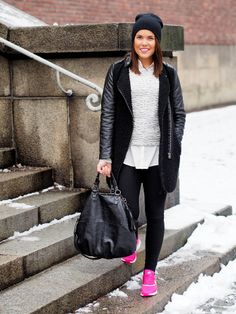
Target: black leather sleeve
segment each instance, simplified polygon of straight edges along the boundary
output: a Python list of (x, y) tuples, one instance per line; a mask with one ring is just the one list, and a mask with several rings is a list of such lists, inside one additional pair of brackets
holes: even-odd
[(179, 142), (181, 142), (183, 136), (185, 124), (186, 114), (184, 108), (184, 104), (183, 100), (182, 91), (180, 83), (177, 72), (174, 68), (172, 68), (173, 72), (172, 89), (173, 90), (172, 95), (173, 115), (175, 123), (175, 129)]
[(99, 159), (112, 159), (112, 147), (113, 129), (115, 116), (115, 107), (113, 79), (114, 64), (112, 64), (109, 69), (107, 73), (104, 85), (101, 103), (101, 109), (100, 132), (100, 148)]

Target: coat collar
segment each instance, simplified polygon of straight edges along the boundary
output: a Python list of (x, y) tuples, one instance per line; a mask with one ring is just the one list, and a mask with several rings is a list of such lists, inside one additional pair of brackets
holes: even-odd
[(125, 59), (125, 65), (126, 66), (122, 67), (117, 83), (117, 87), (124, 99), (126, 103), (131, 114), (132, 114), (132, 109), (131, 92), (131, 88), (129, 74), (129, 68), (130, 62), (128, 63)]
[(124, 66), (126, 67), (130, 67), (131, 65), (131, 58), (129, 54), (125, 59), (124, 62)]

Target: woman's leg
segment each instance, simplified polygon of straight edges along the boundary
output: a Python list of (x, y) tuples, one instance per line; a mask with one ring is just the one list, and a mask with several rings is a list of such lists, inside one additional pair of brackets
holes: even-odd
[(145, 209), (147, 221), (146, 236), (146, 252), (145, 269), (149, 269), (155, 271), (164, 236), (164, 208), (166, 197), (166, 192), (162, 188), (160, 174), (159, 170), (159, 166), (153, 166), (143, 171), (143, 180), (145, 199)]
[(137, 224), (137, 222), (139, 215), (139, 196), (141, 184), (140, 175), (136, 168), (134, 167), (128, 166), (123, 164), (121, 170), (118, 182), (118, 186), (121, 191), (122, 195), (126, 198), (128, 205)]

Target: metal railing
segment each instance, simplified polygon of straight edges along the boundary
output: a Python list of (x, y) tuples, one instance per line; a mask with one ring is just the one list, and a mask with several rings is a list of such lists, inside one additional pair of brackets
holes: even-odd
[(57, 82), (59, 87), (66, 95), (70, 96), (74, 93), (71, 89), (65, 90), (62, 86), (61, 82), (60, 81), (60, 73), (61, 73), (87, 86), (94, 89), (98, 92), (98, 94), (94, 94), (94, 93), (88, 95), (86, 99), (86, 104), (89, 109), (93, 111), (97, 111), (101, 109), (101, 105), (100, 103), (103, 90), (97, 85), (77, 75), (72, 72), (61, 67), (25, 49), (1, 37), (0, 38), (0, 43), (1, 43), (27, 56), (32, 59), (41, 63), (55, 70), (56, 70), (56, 72)]

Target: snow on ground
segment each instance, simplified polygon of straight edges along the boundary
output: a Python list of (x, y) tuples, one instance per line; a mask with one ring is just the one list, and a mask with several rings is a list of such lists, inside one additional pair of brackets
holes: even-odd
[(128, 295), (122, 291), (118, 288), (118, 289), (115, 290), (109, 293), (108, 296), (109, 298), (114, 297), (126, 297), (124, 298), (128, 297)]
[[(228, 204), (232, 205), (234, 213), (236, 213), (236, 197), (235, 188), (236, 166), (236, 138), (234, 134), (236, 127), (235, 121), (236, 115), (236, 105), (223, 108), (188, 114), (187, 116), (185, 134), (183, 142), (183, 152), (180, 171), (180, 187), (181, 202), (187, 203), (190, 201), (210, 201)], [(174, 294), (162, 314), (177, 314), (224, 313), (231, 314), (236, 313), (236, 261), (232, 261), (227, 266), (223, 266), (221, 271), (213, 276), (204, 276), (200, 275), (198, 282), (190, 285), (183, 295)], [(214, 251), (221, 252), (236, 242), (236, 216), (226, 217), (211, 217), (209, 216), (203, 225), (198, 227), (190, 238), (186, 246), (158, 264), (163, 265), (167, 263), (184, 260), (187, 254), (194, 254), (192, 249), (204, 249), (210, 251)]]
[(226, 252), (232, 247), (236, 246), (236, 215), (226, 217), (222, 216), (206, 215), (205, 219), (203, 224), (199, 224), (187, 241), (185, 245), (177, 251), (158, 263), (158, 267), (167, 266), (181, 263), (188, 260), (197, 259), (201, 257), (199, 254), (200, 251), (204, 251), (222, 253)]
[(210, 214), (214, 214), (220, 211), (225, 208), (225, 204), (203, 202), (189, 201), (187, 204), (179, 204), (174, 206), (170, 208), (165, 211), (165, 229), (177, 230), (188, 226), (194, 223), (202, 221), (206, 216)]
[[(236, 260), (229, 262), (228, 266), (222, 266), (221, 272), (216, 273), (212, 276), (200, 275), (197, 283), (192, 283), (183, 295), (174, 294), (172, 297), (172, 301), (167, 304), (162, 314), (185, 314), (222, 313), (236, 313), (236, 301), (235, 297), (236, 291)], [(214, 302), (216, 299), (221, 300), (226, 298), (229, 300), (224, 303), (220, 305), (221, 309), (219, 307), (219, 303)]]
[(236, 165), (236, 138), (235, 134), (236, 130), (236, 105), (222, 108), (187, 114), (186, 125), (182, 149), (182, 156), (180, 168), (180, 192), (181, 202), (185, 203), (190, 200), (217, 202), (232, 205), (235, 213), (236, 211), (236, 195), (235, 191)]

